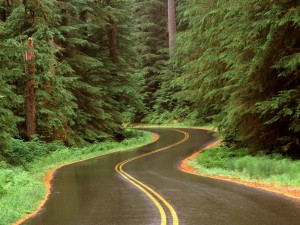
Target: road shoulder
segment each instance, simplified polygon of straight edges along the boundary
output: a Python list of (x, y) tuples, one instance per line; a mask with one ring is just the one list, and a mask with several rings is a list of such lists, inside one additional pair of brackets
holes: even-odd
[[(239, 178), (235, 178), (224, 176), (211, 176), (203, 174), (198, 171), (188, 163), (198, 157), (199, 154), (201, 154), (200, 151), (199, 151), (186, 158), (179, 163), (178, 168), (180, 170), (186, 173), (192, 174), (194, 175), (208, 177), (214, 179), (223, 180), (232, 182), (252, 187), (280, 194), (286, 197), (291, 198), (295, 200), (300, 201), (300, 188), (293, 187), (287, 186), (278, 186), (271, 184), (267, 184), (254, 181), (250, 181), (242, 180)], [(221, 141), (220, 139), (212, 144), (201, 150), (201, 151), (206, 150), (208, 150), (213, 147), (218, 145)]]

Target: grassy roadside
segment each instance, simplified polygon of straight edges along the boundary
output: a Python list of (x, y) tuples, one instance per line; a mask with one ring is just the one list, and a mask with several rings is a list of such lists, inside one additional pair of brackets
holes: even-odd
[(151, 142), (154, 137), (152, 133), (139, 131), (132, 131), (131, 136), (120, 143), (111, 141), (109, 141), (81, 148), (61, 148), (45, 156), (38, 158), (30, 163), (26, 163), (23, 167), (13, 167), (6, 165), (0, 161), (0, 225), (9, 225), (25, 215), (35, 210), (39, 204), (40, 201), (44, 198), (46, 191), (43, 182), (44, 176), (50, 169), (60, 165), (87, 158), (98, 156), (112, 152), (120, 151), (123, 149), (132, 147)]
[[(261, 153), (254, 155), (249, 155), (246, 149), (239, 149), (239, 150), (224, 146), (218, 144), (218, 146), (210, 148), (206, 151), (201, 152), (195, 160), (188, 161), (189, 165), (196, 169), (199, 173), (210, 176), (222, 176), (235, 179), (236, 178), (246, 181), (255, 182), (265, 184), (269, 184), (277, 186), (285, 186), (294, 187), (300, 190), (300, 160), (293, 160), (278, 154), (274, 154), (268, 155)], [(197, 127), (190, 126), (184, 123), (180, 124), (160, 124), (162, 125), (149, 124), (145, 126), (150, 127), (173, 128), (194, 128), (216, 130), (217, 128), (212, 125)], [(146, 125), (139, 125), (142, 127)]]
[(238, 178), (245, 181), (252, 181), (267, 184), (272, 184), (278, 186), (288, 186), (300, 188), (300, 160), (293, 160), (278, 154), (264, 155), (266, 154), (249, 155), (246, 149), (235, 150), (225, 146), (217, 146), (204, 151), (199, 154), (198, 157), (193, 160), (188, 162), (188, 164), (195, 168), (199, 173), (210, 176), (223, 176), (231, 178)]

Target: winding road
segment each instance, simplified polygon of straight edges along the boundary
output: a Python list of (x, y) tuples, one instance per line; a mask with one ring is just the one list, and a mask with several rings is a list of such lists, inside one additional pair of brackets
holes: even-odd
[(23, 223), (23, 225), (180, 225), (300, 225), (300, 203), (277, 194), (225, 181), (191, 175), (182, 172), (177, 169), (177, 165), (182, 159), (216, 141), (209, 131), (194, 129), (172, 129), (150, 128), (146, 129), (159, 134), (160, 138), (157, 142), (125, 152), (120, 152), (63, 167), (57, 171), (52, 182), (53, 186), (52, 192), (50, 197), (39, 214)]

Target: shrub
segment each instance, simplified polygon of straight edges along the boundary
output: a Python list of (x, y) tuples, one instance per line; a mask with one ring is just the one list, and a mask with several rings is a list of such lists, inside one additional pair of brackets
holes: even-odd
[(37, 158), (45, 155), (61, 147), (62, 146), (56, 143), (46, 143), (39, 140), (35, 140), (28, 142), (16, 139), (12, 139), (11, 142), (11, 148), (8, 149), (4, 151), (5, 158), (12, 164), (17, 165), (24, 165), (26, 162), (30, 162)]

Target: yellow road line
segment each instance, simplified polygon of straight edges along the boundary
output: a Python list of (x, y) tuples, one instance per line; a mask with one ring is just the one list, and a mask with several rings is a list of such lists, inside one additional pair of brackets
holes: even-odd
[(55, 171), (65, 166), (71, 165), (77, 163), (89, 160), (106, 156), (111, 155), (118, 152), (131, 150), (132, 149), (139, 148), (154, 143), (159, 139), (159, 135), (158, 134), (154, 134), (154, 139), (149, 143), (136, 146), (134, 146), (110, 152), (103, 154), (101, 154), (87, 158), (63, 164), (51, 169), (51, 170), (44, 175), (44, 180), (43, 182), (46, 189), (46, 193), (43, 199), (35, 211), (28, 214), (24, 216), (20, 219), (17, 221), (12, 223), (12, 225), (19, 225), (39, 213), (43, 206), (44, 206), (50, 195), (52, 186), (51, 182), (53, 178)]
[(147, 191), (141, 186), (138, 184), (129, 179), (127, 176), (120, 171), (118, 169), (119, 163), (116, 167), (116, 171), (120, 174), (127, 180), (137, 187), (147, 195), (153, 202), (157, 207), (159, 211), (161, 218), (161, 225), (166, 225), (167, 223), (167, 219), (165, 211), (160, 203)]
[[(133, 184), (145, 193), (154, 203), (157, 207), (160, 213), (161, 217), (161, 225), (165, 225), (167, 224), (167, 220), (165, 211), (162, 206), (154, 197), (155, 196), (168, 208), (172, 216), (173, 223), (171, 224), (175, 225), (179, 225), (179, 222), (177, 214), (173, 207), (163, 197), (151, 188), (140, 181), (136, 179), (124, 171), (123, 168), (124, 165), (130, 162), (138, 159), (144, 157), (157, 153), (175, 146), (180, 144), (184, 142), (189, 138), (189, 134), (186, 132), (178, 130), (174, 130), (176, 131), (184, 134), (184, 138), (178, 142), (174, 144), (158, 149), (154, 151), (137, 156), (124, 161), (119, 163), (115, 168), (116, 171)], [(151, 192), (152, 194), (148, 193)]]

